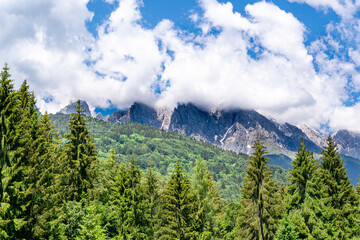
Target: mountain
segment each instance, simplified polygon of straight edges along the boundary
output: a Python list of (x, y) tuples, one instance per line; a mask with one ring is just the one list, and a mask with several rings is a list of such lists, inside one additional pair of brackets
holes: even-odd
[(155, 109), (140, 103), (134, 103), (128, 110), (116, 111), (104, 117), (100, 116), (95, 117), (101, 120), (118, 123), (135, 122), (152, 126), (166, 130), (178, 132), (197, 139), (207, 141), (224, 149), (236, 152), (249, 154), (249, 152), (258, 132), (264, 140), (269, 153), (282, 153), (286, 155), (291, 155), (297, 148), (301, 139), (303, 139), (310, 150), (316, 152), (320, 152), (321, 148), (310, 140), (307, 135), (298, 128), (288, 123), (281, 124), (267, 118), (253, 110), (243, 110), (215, 111), (209, 112), (201, 109), (191, 103), (179, 105), (172, 112), (162, 109)]
[(323, 147), (327, 144), (326, 143), (327, 136), (322, 135), (317, 131), (314, 129), (307, 126), (303, 124), (298, 127), (302, 130), (302, 132), (306, 134), (306, 135), (309, 139), (310, 140), (318, 146), (322, 148)]
[(115, 111), (111, 114), (107, 115), (104, 118), (101, 114), (96, 116), (95, 118), (110, 122), (117, 123), (133, 122), (150, 125), (151, 126), (167, 130), (170, 122), (171, 112), (167, 110), (162, 109), (156, 110), (146, 105), (139, 103), (135, 102), (130, 108), (125, 110)]
[[(191, 103), (178, 105), (173, 111), (162, 109), (155, 109), (144, 104), (140, 103), (134, 103), (130, 108), (125, 110), (115, 111), (111, 114), (104, 116), (97, 114), (95, 118), (109, 122), (118, 123), (134, 122), (148, 125), (164, 130), (177, 132), (191, 137), (196, 139), (205, 141), (225, 149), (238, 153), (242, 153), (249, 154), (257, 134), (264, 140), (264, 144), (268, 153), (268, 157), (272, 159), (272, 163), (288, 169), (291, 165), (291, 159), (295, 156), (299, 142), (303, 139), (308, 149), (315, 153), (315, 157), (319, 157), (319, 154), (326, 143), (326, 137), (315, 130), (304, 125), (296, 126), (286, 123), (280, 123), (273, 119), (268, 118), (253, 110), (245, 110), (241, 109), (233, 110), (221, 110), (208, 111), (200, 108)], [(349, 174), (353, 182), (359, 177), (360, 157), (360, 134), (350, 132), (346, 130), (341, 130), (333, 135), (335, 141), (338, 145), (339, 150), (344, 156), (344, 164), (350, 169)]]
[[(174, 169), (177, 159), (180, 159), (184, 167), (185, 172), (191, 174), (197, 158), (200, 157), (205, 160), (206, 164), (215, 180), (222, 196), (226, 199), (232, 201), (237, 201), (240, 194), (241, 185), (245, 175), (245, 171), (249, 157), (243, 154), (227, 151), (207, 142), (195, 140), (185, 135), (174, 132), (161, 130), (161, 129), (142, 124), (127, 122), (122, 124), (118, 124), (110, 122), (101, 121), (94, 118), (86, 117), (87, 121), (87, 127), (93, 137), (100, 162), (107, 157), (110, 151), (115, 151), (118, 160), (128, 163), (133, 155), (138, 165), (145, 170), (149, 167), (150, 161), (154, 171), (161, 175), (169, 177)], [(59, 133), (61, 137), (69, 131), (68, 124), (70, 116), (63, 114), (51, 115), (52, 122)], [(281, 167), (272, 165), (270, 168), (277, 182), (287, 181), (288, 173)]]
[[(326, 142), (327, 137), (322, 135), (314, 129), (310, 128), (305, 125), (295, 126), (288, 123), (280, 123), (273, 119), (270, 119), (253, 110), (223, 110), (207, 111), (200, 108), (191, 103), (178, 105), (173, 111), (162, 109), (155, 109), (144, 104), (135, 102), (129, 109), (115, 111), (109, 115), (103, 116), (100, 112), (93, 118), (110, 122), (117, 123), (134, 122), (148, 125), (168, 131), (173, 131), (187, 135), (196, 139), (203, 140), (231, 151), (249, 154), (253, 143), (258, 133), (265, 142), (269, 154), (283, 154), (292, 157), (298, 146), (301, 139), (303, 139), (308, 149), (316, 153), (320, 153)], [(354, 158), (360, 158), (360, 133), (356, 133), (345, 130), (341, 130), (333, 135), (333, 137), (338, 146), (341, 153)], [(60, 113), (69, 114), (75, 112), (76, 100), (67, 106), (60, 110)], [(91, 116), (88, 105), (85, 101), (81, 101), (86, 116)]]
[(80, 100), (74, 100), (70, 101), (70, 104), (61, 109), (61, 110), (57, 113), (68, 114), (76, 113), (77, 109), (76, 111), (77, 102), (80, 101), (80, 105), (82, 106), (84, 113), (83, 111), (83, 115), (87, 116), (91, 116), (91, 111), (90, 113), (89, 107), (86, 101)]
[(249, 154), (251, 150), (250, 146), (252, 146), (258, 132), (264, 141), (269, 153), (277, 153), (285, 151), (296, 151), (301, 139), (303, 139), (310, 150), (319, 152), (320, 148), (315, 144), (309, 140), (307, 136), (297, 127), (287, 123), (281, 124), (267, 118), (253, 110), (240, 110), (207, 112), (198, 108), (192, 104), (180, 105), (174, 109), (171, 119), (169, 130), (179, 132), (195, 138), (202, 139), (228, 150)]
[(346, 130), (338, 130), (333, 136), (334, 141), (338, 144), (339, 149), (342, 154), (350, 156), (356, 158), (360, 158), (360, 133), (353, 132)]

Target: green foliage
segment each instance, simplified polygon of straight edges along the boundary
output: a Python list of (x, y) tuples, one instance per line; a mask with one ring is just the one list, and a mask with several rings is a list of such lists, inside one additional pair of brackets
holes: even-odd
[(133, 157), (128, 167), (121, 165), (120, 170), (115, 179), (115, 184), (111, 192), (112, 205), (115, 207), (116, 217), (115, 215), (116, 223), (115, 229), (116, 229), (118, 235), (123, 237), (126, 239), (143, 239), (147, 236), (149, 229), (149, 217), (147, 213), (148, 207), (148, 202), (141, 184), (142, 173), (139, 167), (135, 163), (135, 158)]
[(277, 232), (276, 231), (276, 235), (275, 239), (278, 240), (299, 240), (298, 234), (295, 230), (293, 223), (290, 221), (289, 220), (288, 216), (285, 216), (281, 223)]
[(193, 239), (197, 233), (195, 231), (198, 220), (196, 215), (198, 206), (197, 199), (191, 187), (190, 182), (186, 174), (184, 174), (179, 160), (178, 160), (170, 179), (162, 196), (162, 210), (160, 224), (158, 231), (156, 233), (156, 239), (164, 239), (168, 240), (175, 239)]
[(358, 226), (359, 220), (357, 207), (359, 202), (354, 188), (351, 184), (342, 160), (339, 153), (338, 153), (336, 145), (329, 135), (326, 146), (322, 153), (319, 171), (316, 178), (314, 186), (313, 195), (320, 200), (324, 205), (324, 209), (318, 214), (326, 227), (326, 231), (329, 237), (336, 237), (340, 239), (350, 239), (356, 236), (359, 237), (359, 233), (357, 229), (352, 226)]
[[(247, 156), (222, 150), (207, 143), (195, 140), (179, 134), (165, 131), (138, 124), (130, 123), (120, 125), (84, 118), (79, 103), (76, 113), (69, 116), (59, 114), (52, 117), (56, 125), (60, 127), (61, 137), (56, 133), (47, 113), (40, 117), (35, 105), (35, 98), (25, 80), (18, 91), (14, 91), (6, 63), (0, 78), (0, 239), (204, 239), (360, 239), (360, 218), (359, 195), (351, 184), (335, 144), (330, 137), (324, 150), (319, 165), (315, 163), (311, 153), (307, 151), (305, 145), (301, 142), (288, 180), (285, 170), (276, 166), (268, 166), (268, 159), (264, 156), (265, 150), (259, 138), (255, 142), (254, 151), (247, 165)], [(222, 199), (217, 188), (226, 200), (236, 200), (240, 195), (240, 185), (242, 185), (240, 202), (227, 202)], [(281, 220), (285, 210), (284, 199), (288, 200), (285, 217)], [(88, 128), (94, 131), (95, 139), (93, 139)], [(274, 177), (282, 184), (275, 184)], [(65, 122), (70, 122), (65, 129)], [(95, 144), (100, 151), (95, 151)], [(285, 185), (289, 181), (289, 188)]]
[(152, 239), (154, 238), (154, 235), (160, 214), (160, 203), (159, 184), (159, 180), (155, 173), (151, 168), (152, 164), (150, 162), (150, 165), (145, 176), (144, 191), (145, 189), (145, 197), (147, 200), (148, 207), (147, 211), (149, 224), (148, 235), (149, 238)]
[(239, 218), (240, 208), (241, 210), (241, 204), (237, 202), (232, 202), (225, 206), (219, 218), (220, 239), (231, 240), (235, 239), (237, 235), (236, 223), (238, 218)]
[(222, 203), (219, 194), (218, 190), (212, 177), (209, 170), (205, 166), (205, 162), (201, 158), (197, 158), (195, 167), (193, 175), (192, 184), (197, 195), (199, 205), (198, 209), (199, 223), (199, 227), (197, 231), (202, 237), (201, 239), (212, 239), (219, 234), (219, 224), (218, 219), (222, 210)]
[(300, 208), (305, 200), (307, 190), (308, 186), (308, 182), (311, 181), (314, 174), (316, 170), (317, 166), (312, 153), (306, 150), (306, 147), (303, 141), (301, 141), (299, 146), (298, 151), (292, 163), (292, 170), (290, 170), (290, 178), (289, 191), (290, 197), (289, 208)]
[(263, 156), (266, 154), (264, 147), (261, 142), (258, 136), (253, 146), (254, 152), (250, 158), (249, 165), (246, 171), (245, 181), (242, 190), (242, 195), (240, 201), (242, 207), (238, 222), (239, 224), (238, 229), (239, 239), (274, 239), (275, 234), (282, 214), (282, 203), (278, 192), (275, 183), (270, 176), (271, 173), (267, 166), (269, 159)]
[[(100, 162), (107, 157), (110, 151), (114, 150), (116, 156), (119, 161), (123, 160), (128, 164), (133, 154), (135, 156), (138, 165), (144, 170), (148, 168), (151, 161), (153, 170), (168, 179), (176, 164), (176, 159), (180, 159), (184, 167), (184, 172), (191, 174), (192, 169), (195, 167), (196, 160), (199, 156), (204, 160), (219, 190), (220, 195), (225, 199), (229, 201), (237, 201), (240, 195), (241, 185), (244, 179), (248, 157), (247, 155), (226, 151), (207, 142), (195, 140), (184, 135), (173, 132), (169, 132), (145, 125), (129, 122), (123, 124), (119, 124), (97, 120), (92, 118), (87, 118), (87, 127), (93, 135)], [(51, 116), (53, 123), (62, 136), (69, 131), (66, 124), (69, 120), (69, 115), (59, 114)], [(287, 182), (287, 171), (278, 166), (269, 166), (272, 172), (272, 175), (277, 182)]]
[(64, 198), (73, 201), (79, 201), (83, 193), (84, 194), (91, 194), (90, 190), (94, 187), (94, 182), (97, 172), (97, 157), (92, 137), (86, 126), (85, 120), (81, 114), (83, 111), (79, 100), (76, 108), (77, 112), (71, 115), (69, 125), (70, 132), (64, 136), (69, 140), (65, 145), (65, 160), (62, 167), (63, 167), (64, 174), (62, 178), (62, 184), (64, 191)]

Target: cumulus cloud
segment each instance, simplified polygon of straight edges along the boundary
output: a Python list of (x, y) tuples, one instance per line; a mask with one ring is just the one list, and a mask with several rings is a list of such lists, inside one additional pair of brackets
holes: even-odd
[(84, 81), (88, 78), (93, 78), (94, 74), (88, 69), (83, 61), (87, 58), (85, 49), (92, 44), (92, 39), (90, 34), (86, 29), (84, 23), (92, 17), (92, 13), (86, 8), (86, 0), (73, 1), (69, 0), (62, 1), (50, 0), (35, 0), (31, 1), (21, 0), (15, 1), (1, 1), (0, 6), (0, 21), (2, 28), (0, 35), (0, 62), (8, 62), (17, 86), (26, 78), (31, 86), (36, 92), (38, 99), (38, 105), (44, 111), (46, 110), (52, 112), (58, 110), (59, 106), (66, 104), (70, 98), (78, 94), (76, 86), (79, 82)]
[(305, 3), (315, 8), (327, 11), (331, 9), (335, 12), (340, 16), (344, 18), (352, 18), (357, 11), (359, 6), (360, 6), (360, 2), (356, 0), (355, 1), (351, 0), (289, 0), (289, 2), (292, 2)]
[(327, 0), (323, 1), (292, 0), (323, 9), (332, 9), (343, 18), (340, 23), (329, 23), (327, 30), (328, 34), (306, 46), (305, 39), (307, 32), (306, 26), (290, 13), (271, 3), (262, 1), (245, 6), (245, 16), (234, 10), (231, 2), (221, 3), (215, 0), (200, 0), (199, 5), (203, 11), (189, 14), (196, 28), (201, 29), (201, 33), (191, 33), (178, 28), (171, 20), (164, 19), (153, 28), (147, 28), (142, 25), (141, 7), (143, 3), (138, 0), (106, 0), (110, 3), (118, 2), (118, 6), (98, 29), (96, 39), (86, 30), (85, 22), (90, 21), (93, 15), (86, 7), (87, 0), (72, 1), (41, 0), (27, 1), (0, 1), (0, 20), (3, 30), (0, 34), (0, 61), (9, 63), (15, 79), (27, 78), (36, 93), (41, 110), (55, 112), (74, 98), (86, 99), (91, 106), (106, 108), (111, 104), (121, 108), (129, 107), (136, 100), (153, 106), (173, 108), (180, 102), (192, 102), (206, 109), (222, 109), (251, 108), (285, 122), (305, 123), (318, 129), (327, 122), (332, 129), (345, 128), (360, 130), (360, 123), (345, 120), (344, 116), (356, 116), (360, 110), (356, 99), (347, 107), (344, 103), (360, 89), (360, 76), (358, 72), (360, 51), (357, 46), (359, 25), (356, 17), (351, 17), (356, 11), (357, 4), (350, 1)]

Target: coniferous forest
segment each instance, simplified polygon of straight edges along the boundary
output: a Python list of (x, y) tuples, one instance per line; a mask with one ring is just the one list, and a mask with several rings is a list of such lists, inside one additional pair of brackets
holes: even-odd
[(103, 149), (100, 154), (78, 103), (77, 113), (70, 115), (67, 131), (59, 135), (48, 114), (41, 115), (36, 107), (35, 97), (25, 80), (18, 90), (14, 88), (7, 64), (1, 72), (0, 93), (0, 156), (1, 162), (0, 201), (0, 239), (202, 239), (282, 239), (360, 239), (360, 187), (355, 188), (350, 181), (334, 141), (329, 137), (320, 159), (316, 160), (302, 141), (286, 180), (275, 176), (266, 156), (266, 151), (259, 136), (253, 147), (253, 152), (244, 165), (235, 165), (239, 172), (231, 172), (233, 179), (241, 178), (238, 197), (224, 197), (220, 190), (213, 173), (208, 169), (216, 168), (216, 162), (212, 162), (210, 168), (207, 161), (197, 156), (192, 169), (180, 159), (173, 159), (173, 166), (160, 175), (158, 170), (162, 163), (152, 159), (137, 159), (135, 155), (125, 161), (120, 157), (116, 148), (104, 155)]

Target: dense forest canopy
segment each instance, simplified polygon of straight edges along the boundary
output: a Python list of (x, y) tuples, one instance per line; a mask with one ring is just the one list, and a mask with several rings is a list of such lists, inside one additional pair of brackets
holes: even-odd
[(84, 118), (80, 102), (75, 113), (70, 116), (60, 115), (53, 117), (55, 125), (60, 126), (60, 122), (66, 121), (68, 127), (59, 129), (61, 134), (56, 132), (54, 125), (48, 114), (40, 115), (36, 105), (34, 93), (30, 91), (25, 80), (19, 90), (14, 89), (8, 67), (5, 63), (0, 80), (0, 201), (0, 239), (262, 239), (360, 239), (360, 223), (359, 186), (356, 190), (351, 184), (335, 143), (330, 136), (322, 152), (320, 161), (315, 161), (312, 153), (301, 143), (288, 175), (284, 175), (279, 168), (269, 166), (266, 151), (260, 138), (256, 139), (251, 157), (221, 150), (208, 144), (179, 135), (132, 123), (125, 124), (120, 127), (107, 123)]

